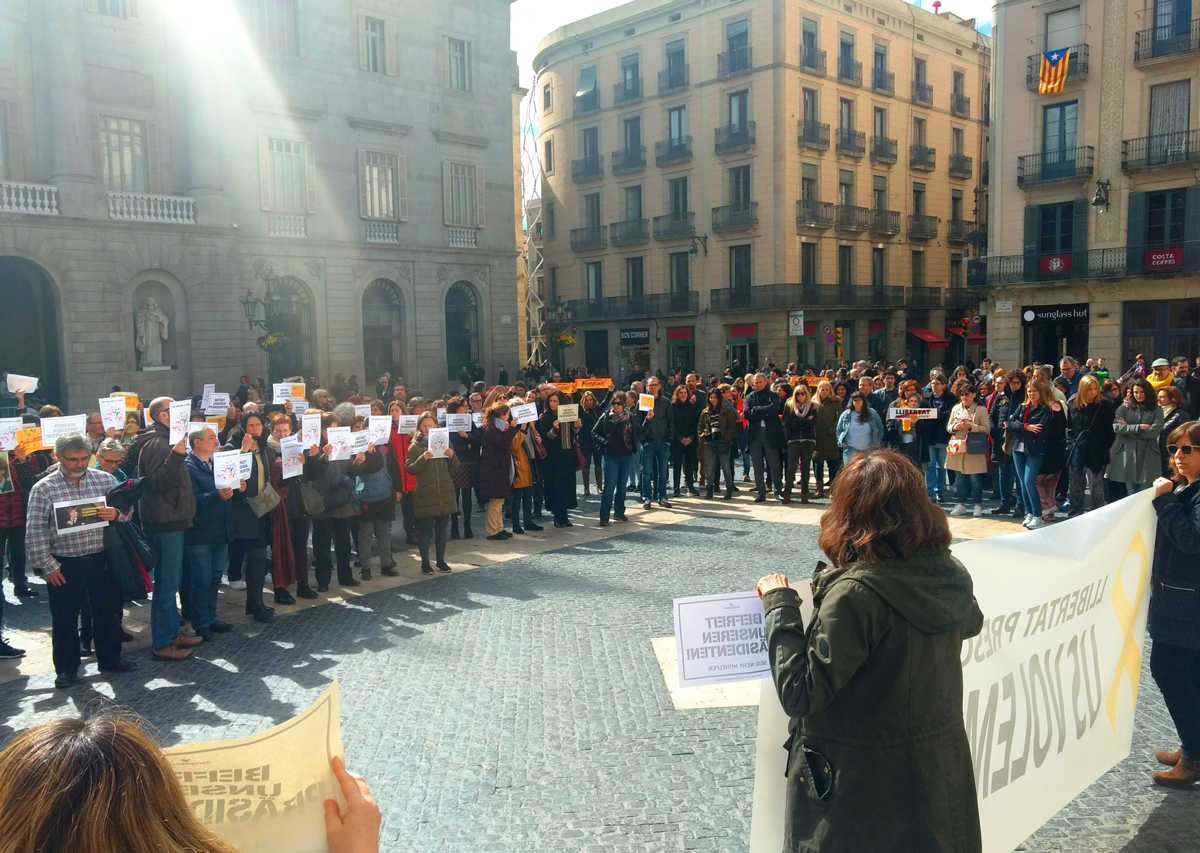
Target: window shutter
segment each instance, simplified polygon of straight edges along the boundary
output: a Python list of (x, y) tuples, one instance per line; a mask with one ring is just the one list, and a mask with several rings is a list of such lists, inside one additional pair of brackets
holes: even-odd
[(366, 174), (366, 153), (363, 149), (359, 149), (357, 153), (358, 175), (358, 189), (360, 205), (360, 217), (365, 219), (368, 215), (367, 198), (368, 190)]
[(312, 142), (304, 142), (305, 158), (305, 175), (307, 210), (308, 213), (314, 213), (316, 209), (316, 175), (315, 148)]
[(273, 210), (272, 201), (271, 163), (268, 137), (260, 134), (259, 141), (259, 166), (260, 188), (260, 208), (265, 211)]
[(449, 161), (444, 160), (442, 166), (443, 202), (444, 223), (447, 227), (453, 225), (451, 174), (451, 165)]
[(1073, 209), (1072, 258), (1071, 277), (1084, 277), (1087, 273), (1088, 247), (1087, 234), (1088, 224), (1089, 198), (1079, 198), (1074, 201)]
[(408, 220), (407, 174), (407, 164), (405, 155), (397, 153), (397, 168), (396, 177), (397, 191), (396, 208), (398, 221), (404, 222)]
[(388, 18), (385, 23), (385, 73), (390, 76), (397, 76), (400, 72), (401, 43), (399, 22), (393, 18)]
[(165, 161), (165, 157), (160, 156), (159, 144), (160, 136), (157, 123), (148, 121), (145, 125), (146, 138), (145, 145), (146, 193), (163, 192), (165, 188), (165, 177), (160, 165)]
[(358, 66), (360, 70), (368, 70), (367, 61), (366, 18), (366, 15), (356, 14), (355, 20), (357, 31), (358, 55)]
[(483, 228), (485, 225), (486, 191), (485, 168), (481, 165), (475, 166), (476, 227)]
[(1187, 188), (1185, 197), (1184, 270), (1194, 272), (1200, 269), (1200, 183)]
[(1129, 198), (1127, 222), (1127, 273), (1132, 274), (1140, 273), (1143, 269), (1147, 211), (1147, 198), (1145, 192), (1131, 192)]
[(1036, 281), (1038, 272), (1038, 264), (1040, 221), (1040, 207), (1036, 205), (1027, 205), (1025, 209), (1023, 242), (1024, 254), (1024, 280), (1029, 281)]

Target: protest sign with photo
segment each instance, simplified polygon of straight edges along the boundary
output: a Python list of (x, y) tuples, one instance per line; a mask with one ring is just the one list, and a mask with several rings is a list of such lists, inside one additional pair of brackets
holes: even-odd
[(445, 428), (435, 428), (429, 430), (428, 437), (428, 450), (434, 458), (442, 458), (446, 456), (446, 451), (449, 446), (449, 429)]
[(319, 445), (321, 426), (321, 414), (305, 414), (301, 416), (301, 440), (302, 444), (305, 449)]
[(168, 443), (174, 445), (185, 437), (190, 419), (191, 405), (189, 400), (180, 400), (169, 403), (169, 432)]
[(371, 437), (372, 444), (377, 445), (387, 444), (390, 438), (391, 426), (392, 423), (390, 415), (372, 415), (368, 418), (367, 425), (367, 430)]
[(207, 410), (212, 404), (212, 398), (215, 391), (215, 383), (210, 383), (202, 385), (202, 393), (201, 410)]
[(0, 449), (0, 494), (6, 494), (14, 491), (14, 486), (10, 467), (9, 452)]
[(282, 467), (282, 477), (286, 479), (301, 476), (303, 472), (303, 459), (304, 449), (301, 445), (300, 437), (295, 436), (288, 436), (280, 440), (280, 452)]
[(103, 426), (106, 431), (112, 429), (120, 430), (124, 428), (125, 418), (125, 399), (121, 397), (109, 397), (107, 398), (99, 398), (98, 403)]
[(444, 426), (446, 422), (447, 409), (443, 408), (437, 408), (435, 413), (436, 415), (437, 423)]
[(38, 378), (12, 373), (6, 373), (6, 380), (8, 391), (15, 394), (20, 393), (30, 394), (36, 391), (38, 384)]
[(42, 449), (42, 429), (38, 426), (31, 425), (27, 426), (23, 426), (17, 429), (14, 436), (18, 447), (26, 454), (32, 453)]
[(6, 418), (0, 419), (0, 450), (13, 450), (18, 446), (17, 435), (18, 431), (22, 428), (22, 419), (18, 417), (16, 418)]
[(214, 453), (212, 458), (214, 473), (215, 488), (239, 488), (241, 479), (239, 475), (238, 459), (242, 454), (237, 450), (219, 451)]
[(350, 444), (351, 440), (351, 427), (329, 427), (326, 432), (328, 442), (333, 450), (329, 458), (330, 461), (348, 460), (351, 456)]
[(73, 500), (53, 503), (53, 508), (56, 532), (61, 536), (74, 534), (108, 526), (108, 521), (99, 517), (99, 511), (107, 506), (105, 497), (87, 497)]
[(484, 416), (482, 412), (473, 412), (471, 415), (473, 425), (478, 428), (482, 428), (484, 424)]
[(654, 409), (654, 395), (642, 393), (643, 394), (639, 394), (639, 411), (647, 412)]

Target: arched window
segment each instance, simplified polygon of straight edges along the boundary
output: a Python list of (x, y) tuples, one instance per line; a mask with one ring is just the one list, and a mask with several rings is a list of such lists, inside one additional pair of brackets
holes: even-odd
[(381, 278), (373, 281), (365, 290), (362, 299), (364, 356), (364, 387), (373, 387), (373, 381), (386, 371), (396, 376), (404, 375), (403, 350), (404, 313), (402, 296), (396, 284), (388, 279)]
[(449, 380), (458, 379), (464, 365), (477, 365), (479, 358), (479, 337), (478, 298), (474, 288), (469, 282), (459, 281), (452, 285), (445, 298), (447, 372)]
[[(14, 256), (0, 256), (0, 299), (5, 307), (5, 328), (0, 340), (0, 365), (13, 373), (40, 377), (37, 391), (27, 396), (26, 403), (35, 407), (43, 401), (59, 404), (66, 410), (68, 400), (61, 380), (59, 344), (62, 340), (55, 297), (56, 285), (48, 272), (34, 262)], [(20, 414), (13, 408), (0, 412), (1, 416), (12, 417)]]
[(315, 372), (315, 324), (312, 300), (307, 284), (295, 277), (282, 277), (268, 281), (266, 301), (267, 338), (273, 334), (281, 336), (279, 343), (269, 348), (269, 369), (272, 380), (293, 376), (312, 376)]

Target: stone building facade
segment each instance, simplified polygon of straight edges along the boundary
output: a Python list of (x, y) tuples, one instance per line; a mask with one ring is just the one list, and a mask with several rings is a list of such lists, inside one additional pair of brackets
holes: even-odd
[[(960, 318), (976, 316), (980, 296), (965, 286), (966, 263), (983, 234), (977, 200), (984, 180), (991, 41), (960, 17), (931, 14), (899, 0), (870, 0), (848, 4), (835, 0), (743, 0), (729, 4), (699, 0), (639, 0), (555, 30), (542, 41), (535, 62), (543, 184), (544, 295), (553, 331), (568, 330), (578, 343), (555, 354), (551, 361), (621, 375), (670, 366), (716, 372), (726, 365), (794, 361), (815, 365), (855, 358), (979, 359), (983, 329), (964, 329)], [(804, 311), (803, 335), (789, 335), (789, 314)]]
[[(335, 374), (356, 375), (365, 390), (384, 368), (405, 377), (410, 388), (441, 393), (469, 360), (493, 374), (497, 363), (515, 364), (518, 350), (514, 186), (515, 58), (508, 46), (508, 0), (237, 0), (230, 4), (175, 3), (160, 0), (0, 0), (0, 290), (6, 310), (6, 334), (0, 337), (0, 370), (39, 375), (47, 397), (84, 411), (115, 384), (144, 395), (195, 393), (207, 381), (229, 391), (242, 373), (269, 379), (302, 373), (330, 384)], [(268, 353), (259, 344), (268, 336), (280, 344)]]

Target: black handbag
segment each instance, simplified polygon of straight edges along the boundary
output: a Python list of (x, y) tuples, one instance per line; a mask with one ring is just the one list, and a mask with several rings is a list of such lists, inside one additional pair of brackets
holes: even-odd
[(972, 432), (967, 434), (966, 439), (966, 450), (967, 454), (986, 454), (988, 447), (988, 434), (981, 432)]

